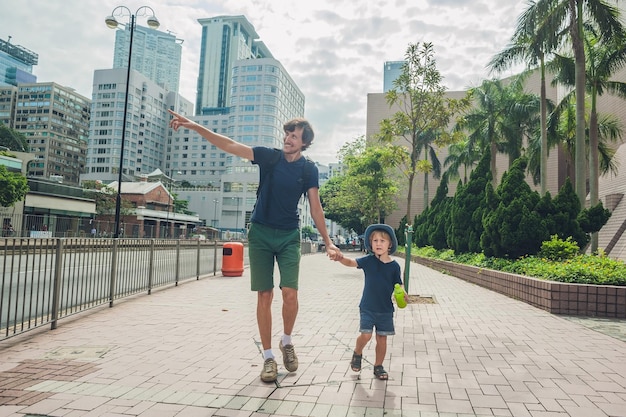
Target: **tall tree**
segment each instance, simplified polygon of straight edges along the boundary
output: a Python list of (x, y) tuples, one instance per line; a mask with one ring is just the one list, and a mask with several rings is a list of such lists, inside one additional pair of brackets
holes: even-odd
[(511, 84), (505, 85), (501, 80), (485, 80), (480, 86), (470, 90), (470, 94), (477, 104), (460, 119), (455, 128), (458, 131), (467, 131), (468, 146), (473, 147), (477, 145), (484, 153), (488, 148), (491, 156), (490, 163), (490, 168), (492, 175), (492, 184), (495, 190), (497, 184), (496, 157), (498, 152), (509, 154), (509, 164), (521, 154), (522, 138), (530, 134), (533, 129), (531, 121), (538, 110), (538, 102), (535, 96), (525, 93), (520, 79), (515, 79)]
[(529, 72), (535, 70), (539, 65), (540, 77), (540, 130), (541, 146), (540, 174), (541, 194), (547, 192), (547, 161), (548, 155), (547, 122), (546, 73), (545, 58), (559, 46), (559, 40), (555, 31), (549, 30), (542, 26), (543, 16), (539, 14), (539, 8), (536, 1), (530, 0), (526, 10), (518, 17), (516, 29), (508, 46), (502, 51), (493, 57), (489, 64), (492, 71), (499, 72), (521, 62), (525, 63)]
[[(550, 114), (548, 120), (549, 146), (561, 146), (565, 156), (565, 168), (567, 176), (572, 179), (575, 171), (574, 160), (576, 141), (576, 113), (574, 91), (566, 95)], [(598, 115), (598, 149), (600, 174), (604, 175), (609, 172), (617, 173), (617, 163), (614, 159), (615, 151), (610, 144), (618, 142), (624, 128), (622, 123), (612, 115)], [(586, 142), (584, 146), (588, 147), (589, 129), (589, 111), (590, 105), (586, 103), (585, 108), (587, 109), (585, 117), (586, 127), (585, 132)], [(530, 148), (531, 152), (535, 145), (531, 144)], [(590, 154), (586, 150), (585, 155)]]
[(438, 173), (439, 162), (436, 156), (436, 149), (453, 143), (456, 139), (446, 131), (452, 117), (462, 108), (469, 105), (468, 99), (456, 100), (445, 97), (445, 87), (441, 84), (442, 77), (436, 66), (433, 44), (425, 42), (421, 44), (409, 44), (405, 56), (405, 62), (402, 68), (402, 73), (394, 83), (394, 88), (387, 93), (386, 98), (388, 105), (400, 109), (391, 118), (381, 121), (380, 140), (384, 143), (395, 143), (399, 139), (403, 141), (408, 158), (403, 170), (408, 180), (408, 186), (406, 204), (406, 217), (409, 222), (411, 218), (411, 207), (413, 186), (416, 175), (420, 172), (424, 174), (424, 209), (429, 204), (428, 186), (428, 175)]
[[(593, 27), (588, 26), (584, 33), (584, 40), (586, 58), (585, 87), (590, 99), (589, 124), (589, 184), (590, 206), (597, 206), (599, 198), (599, 177), (600, 171), (599, 148), (600, 144), (599, 137), (599, 121), (597, 109), (597, 98), (606, 92), (626, 99), (626, 83), (611, 80), (612, 75), (626, 64), (625, 38), (616, 37), (602, 41), (598, 36)], [(553, 65), (559, 70), (555, 81), (568, 86), (575, 85), (575, 61), (570, 57), (556, 54)], [(598, 235), (594, 232), (591, 239), (591, 249), (594, 253), (598, 248)]]
[(562, 39), (568, 39), (572, 48), (575, 62), (576, 121), (575, 177), (575, 188), (582, 207), (586, 198), (586, 179), (585, 112), (585, 75), (586, 61), (583, 32), (585, 23), (591, 24), (598, 29), (600, 39), (609, 39), (623, 36), (624, 29), (619, 17), (619, 9), (613, 3), (620, 0), (537, 0), (538, 15), (543, 17), (538, 28), (539, 33), (555, 32)]
[(468, 171), (479, 161), (481, 154), (475, 143), (471, 143), (466, 139), (448, 146), (449, 153), (444, 162), (444, 167), (448, 167), (446, 171), (450, 179), (456, 179), (460, 177), (459, 171), (463, 168), (463, 184), (467, 183), (468, 179)]
[(404, 152), (397, 146), (373, 146), (365, 147), (365, 141), (363, 136), (343, 146), (339, 153), (340, 158), (346, 167), (343, 175), (333, 177), (321, 187), (320, 194), (327, 218), (337, 222), (346, 228), (352, 229), (361, 234), (368, 224), (382, 222), (386, 214), (395, 209), (395, 196), (398, 191), (397, 180), (389, 175), (395, 166), (402, 163)]

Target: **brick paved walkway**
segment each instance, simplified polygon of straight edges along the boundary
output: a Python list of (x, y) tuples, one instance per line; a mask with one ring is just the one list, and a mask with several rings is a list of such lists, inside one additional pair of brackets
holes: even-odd
[(300, 308), (294, 341), (301, 368), (289, 375), (282, 366), (277, 344), (281, 332), (280, 293), (276, 293), (274, 304), (275, 351), (280, 366), (277, 384), (263, 384), (259, 379), (262, 362), (255, 318), (255, 294), (248, 290), (248, 269), (242, 277), (209, 277), (117, 303), (113, 308), (103, 308), (62, 320), (56, 330), (41, 329), (0, 342), (0, 416), (102, 416), (181, 417), (204, 416), (245, 417), (277, 416), (332, 417), (382, 416), (439, 417), (485, 416), (542, 417), (570, 416), (585, 417), (626, 417), (626, 343), (618, 337), (626, 327), (626, 321), (609, 321), (607, 335), (585, 321), (555, 316), (525, 304), (413, 263), (411, 269), (410, 293), (433, 297), (434, 304), (412, 304), (396, 313), (396, 336), (390, 337), (386, 365), (390, 378), (387, 382), (375, 380), (372, 373), (373, 343), (364, 351), (364, 368), (359, 376), (348, 368), (358, 328), (358, 304), (362, 287), (362, 272), (331, 262), (322, 254), (310, 254), (302, 258)]

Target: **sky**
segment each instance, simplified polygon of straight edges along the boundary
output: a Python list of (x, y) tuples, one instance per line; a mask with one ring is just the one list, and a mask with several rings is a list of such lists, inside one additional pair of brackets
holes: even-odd
[[(119, 2), (110, 0), (0, 0), (0, 38), (38, 53), (40, 62), (32, 69), (39, 82), (53, 82), (72, 88), (86, 97), (91, 98), (94, 69), (112, 68), (115, 33), (103, 21), (118, 6), (126, 6), (134, 15), (141, 6), (150, 6), (161, 23), (159, 30), (171, 32), (183, 41), (180, 94), (194, 103), (201, 41), (201, 27), (197, 19), (223, 15), (245, 15), (273, 55), (282, 64), (305, 95), (305, 116), (315, 128), (315, 141), (306, 153), (313, 160), (325, 164), (337, 161), (337, 151), (346, 143), (365, 135), (367, 94), (383, 92), (383, 66), (385, 61), (403, 61), (408, 45), (426, 42), (433, 43), (438, 70), (443, 75), (443, 85), (450, 91), (463, 90), (480, 84), (482, 80), (492, 77), (486, 65), (494, 55), (506, 47), (514, 31), (517, 19), (526, 6), (525, 2), (513, 0), (394, 0), (383, 2), (368, 0), (218, 0), (164, 0)], [(146, 17), (137, 17), (137, 24), (147, 26)], [(513, 75), (514, 70), (501, 76)]]

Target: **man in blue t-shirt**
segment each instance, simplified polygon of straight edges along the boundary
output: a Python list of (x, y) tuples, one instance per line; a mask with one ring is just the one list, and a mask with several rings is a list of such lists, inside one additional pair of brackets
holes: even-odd
[(221, 150), (248, 160), (259, 166), (261, 179), (256, 203), (251, 218), (248, 236), (251, 282), (251, 289), (257, 292), (257, 322), (263, 348), (264, 364), (260, 377), (265, 383), (277, 380), (277, 366), (271, 346), (272, 322), (271, 308), (274, 284), (274, 263), (278, 262), (283, 303), (282, 309), (284, 333), (279, 343), (285, 368), (291, 373), (298, 369), (298, 361), (291, 338), (298, 310), (298, 281), (300, 257), (300, 237), (297, 204), (303, 193), (308, 197), (311, 215), (324, 241), (327, 254), (334, 259), (341, 254), (328, 235), (319, 195), (318, 171), (316, 166), (308, 161), (302, 154), (312, 143), (315, 133), (307, 120), (298, 118), (284, 124), (283, 148), (279, 151), (265, 147), (251, 147), (214, 132), (170, 110), (173, 117), (169, 125), (176, 130), (181, 127), (195, 131)]

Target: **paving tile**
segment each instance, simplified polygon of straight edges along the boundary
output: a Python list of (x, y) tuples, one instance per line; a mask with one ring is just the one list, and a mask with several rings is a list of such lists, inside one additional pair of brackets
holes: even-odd
[[(358, 301), (362, 285), (362, 273), (331, 262), (321, 253), (302, 257), (301, 273), (300, 310), (293, 337), (300, 361), (300, 370), (286, 374), (277, 347), (282, 325), (279, 294), (274, 298), (274, 348), (279, 364), (279, 383), (263, 384), (258, 377), (262, 363), (255, 316), (256, 295), (248, 290), (249, 270), (241, 278), (205, 277), (151, 294), (117, 302), (113, 308), (102, 308), (72, 320), (62, 321), (54, 332), (38, 331), (19, 338), (29, 343), (0, 342), (0, 402), (6, 397), (34, 402), (26, 407), (15, 405), (0, 406), (0, 413), (53, 415), (67, 417), (168, 416), (178, 412), (177, 417), (211, 416), (250, 417), (282, 416), (455, 417), (488, 415), (494, 417), (626, 416), (626, 343), (596, 329), (604, 323), (590, 327), (583, 321), (557, 316), (413, 263), (411, 269), (412, 292), (432, 295), (437, 304), (411, 305), (395, 314), (397, 334), (389, 339), (385, 368), (391, 373), (388, 382), (374, 380), (372, 373), (375, 343), (366, 345), (364, 368), (360, 374), (353, 373), (348, 366), (358, 331)], [(606, 324), (626, 330), (626, 321)]]

